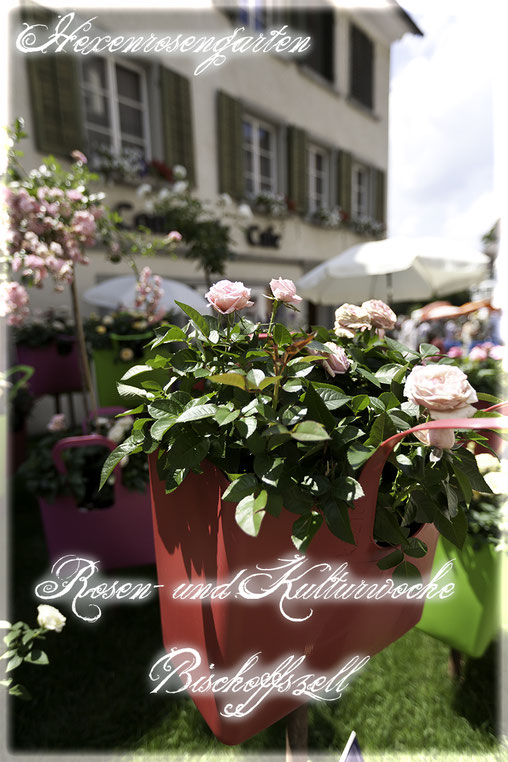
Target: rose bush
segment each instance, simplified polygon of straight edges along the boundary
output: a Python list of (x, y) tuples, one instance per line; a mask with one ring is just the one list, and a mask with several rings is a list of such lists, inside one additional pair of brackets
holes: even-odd
[[(223, 498), (237, 503), (236, 520), (246, 532), (256, 536), (265, 514), (279, 515), (282, 510), (294, 513), (293, 542), (303, 552), (322, 525), (344, 541), (354, 543), (349, 514), (363, 491), (357, 479), (363, 466), (383, 440), (426, 420), (428, 411), (416, 399), (469, 410), (474, 392), (454, 375), (450, 359), (439, 357), (437, 347), (423, 344), (416, 352), (389, 338), (379, 336), (365, 310), (347, 305), (337, 313), (350, 327), (352, 338), (337, 338), (336, 333), (320, 326), (313, 333), (291, 332), (279, 322), (268, 327), (250, 322), (239, 312), (233, 326), (229, 315), (201, 314), (185, 304), (179, 305), (190, 320), (184, 328), (161, 325), (151, 346), (158, 354), (144, 365), (131, 367), (119, 385), (120, 394), (137, 395), (142, 403), (130, 413), (137, 416), (130, 436), (105, 460), (101, 483), (106, 483), (113, 469), (126, 455), (157, 452), (158, 472), (169, 492), (176, 489), (191, 470), (199, 473), (202, 461), (207, 458), (227, 475), (231, 482)], [(398, 444), (384, 471), (380, 487), (374, 537), (387, 546), (400, 546), (404, 557), (422, 556), (427, 550), (413, 535), (417, 526), (430, 521), (450, 540), (461, 546), (467, 530), (466, 511), (472, 487), (488, 491), (472, 453), (461, 446), (445, 449), (452, 437), (429, 437), (424, 446), (415, 436)], [(419, 365), (443, 375), (452, 400), (442, 398), (444, 387), (430, 384), (430, 396), (422, 396), (430, 382), (407, 385), (420, 394), (413, 400), (404, 395), (404, 382)], [(153, 381), (153, 368), (166, 368), (168, 380), (164, 385)], [(235, 293), (249, 298), (242, 284), (230, 284)], [(484, 439), (477, 432), (467, 438)], [(399, 565), (401, 553), (392, 555)]]

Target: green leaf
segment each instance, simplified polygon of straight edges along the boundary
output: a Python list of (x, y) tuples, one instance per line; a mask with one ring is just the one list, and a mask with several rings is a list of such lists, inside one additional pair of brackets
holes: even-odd
[(356, 366), (356, 372), (368, 380), (376, 386), (380, 388), (381, 384), (374, 374), (360, 365)]
[(412, 537), (413, 538), (408, 538), (407, 542), (404, 546), (404, 553), (409, 556), (417, 558), (424, 557), (428, 550), (427, 545), (422, 541), (416, 538)]
[(225, 426), (234, 421), (238, 418), (240, 414), (240, 410), (230, 410), (225, 407), (219, 407), (217, 412), (214, 417), (220, 427)]
[(312, 419), (321, 423), (329, 433), (336, 427), (336, 421), (323, 400), (320, 395), (318, 395), (311, 383), (310, 383), (304, 397), (304, 402), (307, 406), (308, 410), (308, 414)]
[(231, 482), (223, 494), (222, 499), (227, 501), (236, 502), (248, 495), (253, 495), (259, 485), (257, 478), (252, 474), (242, 474), (240, 477)]
[(15, 696), (24, 700), (30, 700), (31, 696), (28, 690), (22, 685), (17, 684), (9, 688), (9, 694)]
[[(375, 376), (381, 384), (386, 384), (390, 385), (393, 379), (399, 374), (401, 370), (401, 366), (399, 364), (391, 363), (383, 366), (376, 371)], [(408, 366), (402, 366), (403, 375), (404, 375)]]
[(226, 385), (233, 386), (237, 387), (241, 389), (247, 389), (247, 384), (246, 377), (239, 373), (233, 372), (228, 373), (218, 374), (209, 377), (210, 382)]
[(352, 468), (357, 469), (361, 467), (371, 456), (375, 451), (375, 447), (368, 447), (358, 442), (354, 442), (347, 450), (347, 459)]
[(210, 328), (207, 321), (203, 315), (202, 315), (196, 310), (190, 306), (175, 300), (175, 302), (182, 310), (192, 321), (196, 328), (198, 328), (205, 337), (208, 337), (210, 333)]
[(24, 657), (24, 661), (34, 664), (41, 665), (45, 665), (49, 663), (49, 660), (46, 653), (39, 649), (34, 648)]
[(199, 466), (208, 453), (210, 445), (210, 439), (205, 437), (192, 430), (184, 430), (179, 433), (172, 446), (168, 456), (167, 463), (169, 468), (194, 468)]
[(150, 429), (150, 434), (152, 438), (156, 441), (161, 441), (165, 433), (173, 426), (176, 421), (176, 417), (173, 415), (169, 415), (158, 418), (152, 425)]
[(284, 346), (292, 344), (292, 337), (285, 325), (279, 323), (274, 326), (273, 331), (273, 336), (275, 343), (279, 346)]
[(467, 535), (468, 525), (467, 518), (464, 512), (460, 509), (455, 517), (450, 520), (446, 517), (437, 509), (434, 515), (434, 523), (439, 532), (454, 545), (461, 550)]
[(423, 358), (435, 355), (441, 353), (438, 347), (432, 344), (423, 343), (419, 347), (419, 351)]
[(378, 568), (382, 570), (386, 570), (396, 566), (402, 562), (404, 558), (404, 555), (402, 551), (397, 549), (380, 559), (377, 563)]
[(322, 424), (314, 421), (304, 421), (298, 424), (291, 430), (290, 434), (293, 439), (302, 442), (324, 441), (330, 439), (330, 437)]
[(183, 330), (176, 326), (171, 326), (167, 332), (164, 335), (157, 338), (151, 343), (151, 348), (156, 348), (162, 344), (177, 341), (186, 341), (187, 337)]
[(313, 386), (316, 392), (324, 403), (328, 410), (333, 410), (337, 409), (350, 401), (351, 397), (336, 389), (327, 387), (314, 383)]
[(398, 352), (406, 359), (419, 359), (420, 355), (415, 351), (410, 349), (404, 345), (386, 336), (385, 339), (386, 344), (392, 349)]
[(494, 396), (486, 393), (482, 393), (478, 392), (477, 395), (479, 401), (484, 401), (492, 403), (493, 405), (496, 404), (503, 402), (504, 401), (499, 398)]
[(154, 396), (153, 394), (144, 389), (125, 384), (121, 382), (117, 382), (117, 389), (120, 396), (127, 396), (129, 397), (134, 396), (143, 398), (148, 399)]
[(109, 454), (104, 463), (101, 474), (100, 489), (102, 488), (116, 466), (125, 455), (130, 455), (141, 450), (141, 444), (144, 439), (144, 435), (143, 432), (138, 430), (133, 433), (113, 451)]
[(305, 552), (313, 538), (322, 524), (323, 520), (322, 515), (314, 511), (313, 511), (308, 514), (300, 517), (293, 523), (292, 534), (292, 541), (296, 548), (301, 552)]
[(235, 517), (237, 523), (244, 532), (249, 535), (255, 537), (258, 535), (265, 513), (264, 509), (267, 501), (267, 494), (266, 490), (262, 490), (257, 497), (250, 495), (243, 498), (238, 504), (236, 508)]
[(349, 516), (349, 510), (347, 504), (341, 501), (337, 501), (331, 498), (325, 501), (323, 505), (325, 520), (329, 529), (335, 536), (344, 541), (351, 544), (355, 545), (354, 537), (351, 528)]
[(246, 439), (253, 434), (257, 427), (257, 418), (250, 416), (249, 417), (243, 418), (235, 423), (235, 426), (239, 433), (241, 437)]
[(405, 544), (407, 536), (407, 530), (404, 532), (399, 525), (396, 515), (391, 511), (378, 505), (375, 517), (374, 536), (381, 541), (394, 545)]
[(395, 581), (404, 581), (409, 580), (413, 582), (416, 581), (421, 582), (421, 576), (419, 570), (414, 564), (404, 561), (397, 566), (392, 575), (392, 579)]
[(125, 372), (121, 378), (123, 380), (127, 380), (142, 373), (148, 372), (153, 370), (151, 366), (145, 365), (134, 365)]
[(332, 491), (335, 498), (348, 502), (358, 499), (364, 496), (364, 492), (359, 482), (352, 477), (349, 476), (345, 477), (339, 477), (335, 479), (332, 484)]
[(182, 412), (176, 419), (175, 423), (183, 423), (195, 421), (214, 416), (217, 412), (218, 409), (216, 405), (210, 404), (203, 404), (190, 407)]
[(492, 494), (492, 490), (486, 482), (480, 472), (474, 454), (465, 448), (451, 451), (454, 467), (458, 468), (468, 480), (471, 486), (474, 490), (488, 494)]
[(18, 667), (23, 663), (23, 657), (22, 657), (18, 654), (17, 654), (11, 658), (8, 663), (6, 667), (6, 673), (9, 672)]
[(248, 383), (249, 388), (259, 388), (260, 384), (265, 378), (265, 374), (262, 369), (252, 368), (247, 374), (246, 378)]
[(452, 467), (456, 478), (463, 495), (466, 505), (470, 506), (469, 505), (472, 499), (473, 495), (473, 491), (469, 480), (467, 476), (460, 468), (457, 464), (456, 461), (452, 461)]
[(377, 448), (383, 441), (389, 438), (397, 433), (394, 425), (390, 417), (385, 412), (377, 416), (371, 429), (367, 440), (364, 444), (368, 447), (373, 447)]

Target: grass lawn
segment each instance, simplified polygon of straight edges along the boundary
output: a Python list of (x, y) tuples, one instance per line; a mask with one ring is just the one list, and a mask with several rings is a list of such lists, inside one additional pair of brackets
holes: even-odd
[[(55, 751), (112, 752), (225, 751), (233, 756), (235, 752), (216, 741), (190, 700), (149, 694), (148, 670), (162, 650), (158, 603), (155, 597), (146, 603), (105, 607), (100, 621), (89, 625), (75, 617), (65, 603), (54, 602), (68, 618), (62, 634), (49, 634), (44, 646), (51, 662), (48, 667), (25, 665), (14, 674), (32, 692), (32, 702), (12, 701), (10, 748), (14, 751)], [(424, 754), (426, 750), (463, 752), (465, 760), (496, 749), (495, 723), (496, 711), (496, 654), (493, 646), (481, 660), (468, 661), (462, 683), (454, 684), (448, 676), (448, 647), (415, 629), (371, 660), (341, 699), (331, 704), (313, 704), (310, 708), (309, 744), (314, 750), (341, 752), (352, 728), (356, 730), (363, 751), (378, 753), (393, 751)], [(34, 584), (50, 574), (38, 507), (17, 482), (14, 487), (11, 529), (11, 619), (35, 623), (37, 601), (33, 592)], [(285, 742), (285, 724), (282, 720), (239, 747), (245, 751), (283, 750)], [(154, 567), (108, 573), (108, 577), (155, 580)]]

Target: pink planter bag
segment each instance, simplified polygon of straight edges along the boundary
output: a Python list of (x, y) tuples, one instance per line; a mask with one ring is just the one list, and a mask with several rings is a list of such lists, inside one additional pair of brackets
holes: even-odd
[(66, 343), (69, 351), (64, 353), (59, 352), (56, 342), (34, 348), (21, 345), (16, 348), (19, 362), (33, 367), (35, 371), (29, 382), (30, 391), (36, 398), (44, 395), (77, 392), (82, 390), (82, 385), (77, 344), (75, 337), (61, 337), (60, 341)]
[[(141, 493), (128, 490), (123, 485), (120, 467), (116, 472), (114, 487), (114, 504), (109, 507), (91, 510), (79, 510), (74, 498), (70, 496), (57, 497), (53, 503), (39, 498), (40, 507), (49, 554), (52, 563), (64, 555), (75, 554), (99, 562), (101, 570), (155, 563), (149, 492)], [(53, 459), (59, 473), (65, 473), (65, 465), (61, 453), (66, 449), (100, 444), (111, 451), (118, 445), (102, 436), (93, 434), (66, 438), (57, 442), (53, 449)], [(114, 408), (115, 413), (120, 409)], [(106, 410), (100, 412), (105, 415)]]
[[(244, 569), (250, 574), (258, 567), (281, 567), (279, 559), (292, 560), (298, 554), (289, 537), (296, 515), (284, 510), (278, 519), (266, 514), (257, 539), (246, 535), (235, 522), (235, 504), (222, 501), (222, 495), (229, 483), (223, 473), (207, 462), (202, 463), (203, 475), (189, 474), (176, 492), (166, 495), (164, 482), (158, 478), (155, 453), (150, 456), (151, 485), (156, 559), (158, 574), (163, 641), (167, 652), (175, 648), (194, 648), (201, 655), (201, 662), (192, 672), (193, 681), (223, 674), (231, 675), (254, 654), (262, 652), (256, 675), (280, 664), (287, 655), (307, 656), (301, 674), (334, 675), (351, 657), (375, 654), (408, 632), (420, 619), (424, 600), (342, 600), (336, 601), (294, 600), (287, 606), (293, 618), (311, 616), (300, 622), (290, 621), (280, 614), (278, 595), (249, 602), (233, 595), (224, 598), (184, 600), (172, 597), (173, 591), (181, 584), (225, 585)], [(391, 570), (381, 571), (376, 564), (392, 550), (380, 547), (372, 540), (379, 482), (386, 461), (396, 444), (408, 434), (425, 429), (465, 429), (508, 428), (508, 417), (430, 422), (401, 433), (383, 442), (364, 467), (360, 477), (365, 496), (357, 501), (350, 515), (356, 546), (343, 542), (323, 526), (312, 541), (306, 554), (308, 568), (324, 562), (330, 564), (330, 573), (347, 561), (348, 583), (364, 580), (381, 584), (391, 576)], [(255, 710), (246, 716), (230, 718), (223, 716), (226, 706), (235, 700), (235, 694), (188, 692), (217, 739), (227, 744), (241, 743), (286, 715), (309, 698), (304, 695), (297, 697), (274, 691)], [(425, 585), (429, 580), (438, 534), (433, 525), (424, 525), (415, 535), (428, 545), (425, 557), (410, 560), (419, 570)], [(242, 694), (235, 702), (248, 701), (248, 694)]]

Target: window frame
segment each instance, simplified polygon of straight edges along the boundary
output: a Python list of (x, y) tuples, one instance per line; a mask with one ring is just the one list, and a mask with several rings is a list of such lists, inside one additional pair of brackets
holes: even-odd
[[(348, 41), (349, 49), (349, 98), (354, 102), (369, 112), (374, 113), (376, 105), (376, 80), (375, 76), (376, 54), (376, 50), (375, 41), (360, 26), (351, 21), (349, 28), (349, 37)], [(363, 38), (369, 45), (371, 55), (370, 64), (370, 90), (368, 104), (357, 91), (355, 93), (354, 84), (356, 80), (355, 73), (354, 39), (355, 35), (359, 36), (359, 39)]]
[[(112, 152), (118, 155), (122, 153), (122, 140), (132, 143), (139, 143), (143, 158), (147, 160), (151, 160), (151, 143), (150, 126), (148, 114), (149, 108), (147, 73), (143, 67), (123, 58), (119, 59), (110, 55), (98, 55), (94, 57), (104, 61), (105, 69), (106, 89), (91, 87), (85, 83), (84, 70), (85, 60), (81, 63), (80, 80), (80, 86), (84, 118), (83, 127), (86, 139), (89, 130), (104, 134), (105, 138), (108, 139)], [(94, 124), (87, 119), (85, 99), (85, 93), (95, 92), (106, 98), (110, 124), (109, 128)], [(144, 135), (142, 139), (127, 133), (122, 133), (120, 125), (120, 111), (119, 106), (123, 104), (128, 106), (133, 104), (136, 109), (141, 104), (142, 125)], [(126, 96), (120, 96), (118, 92), (116, 70), (117, 65), (135, 72), (140, 78), (140, 101), (134, 101)]]
[[(245, 183), (244, 188), (247, 196), (256, 196), (262, 193), (277, 193), (279, 184), (278, 179), (278, 130), (277, 126), (249, 112), (242, 115), (242, 151)], [(260, 160), (264, 149), (260, 149), (259, 142), (259, 131), (260, 127), (270, 133), (272, 145), (270, 163), (272, 187), (268, 190), (261, 189)], [(243, 134), (244, 123), (248, 122), (251, 126), (253, 139), (250, 145), (248, 145)], [(249, 147), (253, 158), (252, 172), (246, 170), (245, 153)], [(247, 192), (247, 178), (251, 175), (253, 190)]]
[[(330, 205), (330, 195), (331, 173), (330, 171), (331, 159), (330, 151), (318, 144), (310, 142), (307, 148), (307, 171), (308, 183), (307, 188), (308, 210), (311, 215), (316, 213), (320, 209), (329, 209)], [(312, 157), (316, 157), (317, 155), (321, 155), (323, 162), (323, 171), (321, 172), (323, 183), (323, 187), (321, 195), (322, 203), (320, 207), (316, 202), (318, 195), (315, 189), (315, 181), (319, 175), (312, 162)]]
[[(351, 170), (351, 215), (353, 219), (373, 218), (373, 189), (372, 174), (369, 166), (360, 161), (353, 160)], [(365, 199), (366, 208), (363, 212), (358, 205), (358, 172), (360, 169), (365, 175), (366, 180)]]

